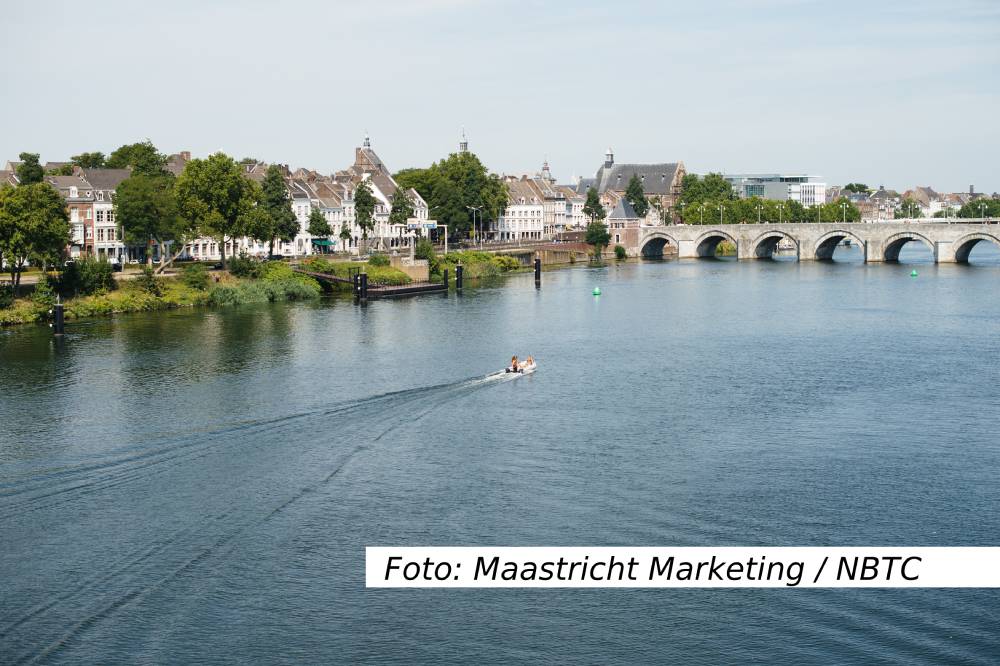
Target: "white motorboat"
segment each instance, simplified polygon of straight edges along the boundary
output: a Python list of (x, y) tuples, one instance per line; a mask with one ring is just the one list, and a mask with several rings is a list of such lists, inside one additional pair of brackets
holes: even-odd
[(505, 368), (505, 373), (529, 374), (535, 371), (537, 367), (537, 363), (531, 363), (531, 364), (523, 366), (516, 368), (509, 367)]

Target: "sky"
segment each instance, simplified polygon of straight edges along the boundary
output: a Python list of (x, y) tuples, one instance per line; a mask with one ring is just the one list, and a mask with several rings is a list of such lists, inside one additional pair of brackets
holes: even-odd
[(103, 150), (149, 138), (166, 154), (189, 149), (197, 158), (216, 151), (329, 172), (347, 167), (366, 133), (390, 170), (427, 165), (455, 151), (464, 126), (471, 148), (493, 172), (537, 172), (546, 158), (560, 183), (595, 173), (610, 146), (618, 162), (684, 162), (689, 172), (806, 172), (835, 185), (855, 181), (901, 189), (927, 184), (940, 191), (1000, 191), (1000, 4), (994, 0), (908, 1), (715, 0), (711, 2), (400, 0), (370, 2), (318, 0), (175, 0), (163, 2), (49, 0), (0, 4), (0, 45), (8, 56), (0, 78), (0, 165), (25, 150), (57, 162), (82, 151)]

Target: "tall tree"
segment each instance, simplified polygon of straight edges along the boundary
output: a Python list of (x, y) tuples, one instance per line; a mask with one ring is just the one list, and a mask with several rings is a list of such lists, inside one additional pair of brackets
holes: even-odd
[(920, 218), (924, 216), (919, 202), (911, 198), (907, 197), (902, 200), (894, 213), (894, 218), (898, 219), (905, 218)]
[(632, 206), (639, 218), (644, 218), (649, 209), (650, 205), (644, 194), (642, 182), (637, 174), (633, 173), (627, 185), (624, 197)]
[(339, 237), (343, 243), (342, 247), (345, 252), (348, 249), (350, 240), (352, 238), (350, 229), (346, 221), (343, 222), (339, 233)]
[(610, 234), (607, 227), (603, 221), (594, 219), (587, 225), (585, 235), (585, 242), (593, 246), (595, 258), (599, 258), (610, 241)]
[(367, 253), (367, 244), (369, 232), (374, 228), (374, 213), (377, 201), (373, 194), (368, 181), (364, 180), (358, 184), (354, 194), (355, 206), (355, 215), (356, 223), (362, 231), (362, 236), (364, 243), (364, 252)]
[(70, 240), (70, 227), (65, 203), (57, 190), (43, 182), (24, 184), (16, 188), (5, 185), (0, 187), (0, 263), (6, 263), (16, 294), (20, 285), (21, 271), (30, 260), (41, 263), (58, 261)]
[(415, 189), (428, 204), (433, 217), (443, 224), (448, 225), (449, 233), (455, 236), (466, 236), (473, 224), (473, 215), (470, 207), (481, 209), (485, 223), (495, 222), (506, 206), (508, 197), (507, 185), (499, 177), (490, 173), (475, 154), (469, 152), (455, 153), (425, 169), (408, 169), (398, 172), (395, 177), (400, 187)]
[(106, 160), (103, 152), (95, 151), (97, 152), (86, 152), (70, 157), (73, 164), (82, 168), (104, 168)]
[(871, 188), (865, 184), (861, 183), (849, 183), (843, 187), (844, 191), (863, 194), (866, 193), (871, 192)]
[(606, 212), (600, 201), (598, 193), (594, 187), (590, 187), (587, 192), (586, 201), (582, 211), (592, 222), (602, 220), (606, 217)]
[(262, 205), (270, 217), (270, 228), (266, 237), (269, 242), (269, 254), (274, 254), (274, 244), (276, 239), (280, 239), (284, 242), (289, 242), (294, 239), (299, 230), (299, 223), (293, 211), (287, 188), (281, 168), (273, 164), (268, 167), (262, 182)]
[(131, 168), (134, 173), (150, 176), (157, 176), (166, 173), (165, 166), (168, 158), (159, 152), (148, 138), (146, 141), (124, 145), (115, 150), (107, 159), (105, 164), (106, 168)]
[(220, 152), (205, 159), (193, 159), (187, 164), (176, 185), (179, 208), (183, 217), (192, 227), (218, 239), (223, 267), (227, 267), (226, 254), (226, 243), (244, 234), (250, 222), (249, 217), (261, 195), (261, 189), (255, 182), (244, 177), (242, 168), (230, 157)]
[(173, 176), (150, 176), (137, 173), (122, 181), (116, 189), (114, 204), (116, 220), (122, 227), (126, 241), (133, 244), (142, 244), (146, 246), (146, 261), (148, 266), (152, 266), (153, 244), (158, 244), (162, 251), (168, 241), (183, 240), (184, 228), (179, 214)]
[(42, 182), (44, 177), (44, 170), (39, 161), (39, 154), (23, 152), (18, 155), (21, 162), (16, 169), (16, 174), (20, 185), (29, 185)]
[(690, 208), (694, 204), (699, 204), (703, 202), (724, 201), (731, 201), (737, 198), (730, 183), (719, 173), (710, 173), (701, 178), (696, 174), (686, 174), (682, 181), (682, 191), (681, 200)]
[(402, 187), (398, 187), (392, 197), (392, 203), (389, 218), (389, 222), (393, 224), (407, 224), (408, 219), (414, 216), (414, 208), (412, 200), (407, 190)]
[(333, 232), (327, 220), (318, 208), (312, 208), (308, 223), (307, 231), (312, 237), (325, 238)]

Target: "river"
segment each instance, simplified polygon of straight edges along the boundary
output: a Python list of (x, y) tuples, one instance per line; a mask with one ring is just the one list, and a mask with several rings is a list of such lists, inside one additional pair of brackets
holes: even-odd
[[(42, 326), (0, 332), (0, 662), (23, 663), (814, 663), (996, 663), (1000, 650), (1000, 593), (979, 590), (365, 590), (364, 545), (883, 546), (1000, 545), (1000, 296), (1000, 253), (977, 247), (971, 266), (934, 265), (920, 249), (908, 247), (899, 265), (864, 265), (840, 250), (836, 262), (696, 260), (632, 263), (546, 272), (539, 290), (528, 273), (464, 292), (355, 306), (347, 300), (143, 314), (69, 324), (66, 339), (56, 342)], [(516, 380), (490, 378), (515, 353), (536, 355), (539, 371)]]

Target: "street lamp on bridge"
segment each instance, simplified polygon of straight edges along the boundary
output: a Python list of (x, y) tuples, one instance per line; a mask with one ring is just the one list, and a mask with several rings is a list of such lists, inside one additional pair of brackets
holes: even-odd
[(841, 207), (843, 211), (843, 221), (846, 225), (846, 220), (847, 202), (841, 202)]

